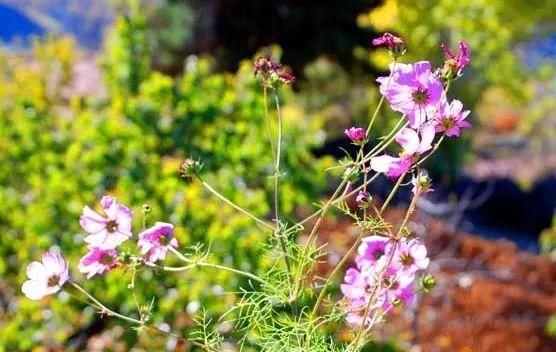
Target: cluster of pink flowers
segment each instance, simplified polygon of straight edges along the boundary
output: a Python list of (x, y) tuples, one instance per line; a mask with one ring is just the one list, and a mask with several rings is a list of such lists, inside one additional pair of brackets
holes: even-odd
[(426, 248), (418, 239), (407, 239), (403, 237), (397, 241), (386, 237), (378, 236), (370, 236), (363, 239), (355, 259), (356, 267), (347, 270), (344, 278), (344, 282), (341, 286), (341, 290), (347, 301), (346, 309), (348, 322), (352, 324), (370, 326), (377, 315), (371, 313), (379, 311), (385, 314), (394, 307), (403, 304), (408, 305), (412, 303), (414, 298), (414, 284), (418, 273), (428, 267), (429, 261)]
[[(100, 214), (87, 206), (83, 207), (83, 212), (79, 220), (80, 225), (87, 234), (84, 240), (87, 244), (88, 253), (81, 258), (77, 267), (80, 272), (86, 274), (87, 280), (96, 275), (105, 273), (121, 265), (123, 261), (117, 248), (132, 236), (132, 224), (133, 212), (126, 206), (118, 202), (114, 197), (104, 196), (101, 200), (101, 204), (104, 214)], [(70, 279), (67, 263), (59, 253), (48, 252), (43, 255), (42, 263), (32, 262), (27, 269), (28, 280), (22, 286), (23, 294), (32, 299), (39, 299), (60, 290), (64, 283)], [(143, 257), (139, 260), (151, 264), (165, 258), (170, 247), (178, 248), (178, 243), (173, 234), (174, 226), (168, 223), (158, 222), (154, 226), (139, 233), (137, 245)]]
[[(460, 137), (461, 129), (472, 127), (466, 118), (469, 114), (469, 110), (464, 110), (463, 105), (459, 100), (448, 101), (445, 92), (440, 71), (433, 72), (430, 63), (426, 61), (422, 61), (412, 64), (391, 63), (390, 68), (391, 76), (378, 78), (380, 92), (390, 104), (392, 109), (401, 113), (408, 119), (408, 126), (399, 131), (395, 138), (402, 150), (398, 156), (383, 155), (372, 158), (370, 165), (374, 171), (386, 173), (389, 177), (395, 179), (408, 171), (419, 156), (431, 150), (436, 133), (442, 133), (447, 137)], [(456, 56), (444, 47), (448, 60), (459, 76), (470, 60), (467, 46), (463, 41), (461, 45), (461, 52)]]
[[(447, 137), (459, 137), (462, 129), (472, 127), (466, 119), (469, 113), (459, 100), (448, 101), (444, 83), (462, 75), (463, 71), (470, 61), (468, 46), (465, 42), (460, 42), (460, 53), (454, 54), (443, 44), (442, 49), (447, 56), (443, 69), (433, 70), (429, 62), (423, 61), (410, 64), (404, 64), (394, 61), (390, 66), (391, 76), (377, 78), (380, 92), (389, 103), (393, 110), (401, 113), (407, 120), (405, 126), (393, 137), (401, 149), (399, 155), (394, 156), (386, 154), (372, 157), (370, 161), (370, 169), (376, 172), (384, 173), (392, 179), (396, 179), (409, 172), (420, 158), (434, 150), (433, 145), (436, 135), (440, 133)], [(347, 321), (355, 325), (371, 326), (374, 322), (396, 306), (402, 304), (409, 305), (413, 300), (417, 274), (428, 267), (429, 261), (426, 246), (418, 239), (411, 239), (401, 236), (391, 237), (371, 236), (363, 239), (355, 259), (356, 266), (347, 270), (341, 288), (346, 300)], [(396, 59), (406, 50), (403, 39), (386, 32), (381, 38), (373, 39), (373, 44), (387, 47)], [(433, 191), (430, 178), (423, 170), (417, 170), (412, 177), (413, 193), (418, 195)], [(346, 136), (355, 144), (365, 145), (367, 137), (363, 129), (354, 127), (345, 130)], [(364, 188), (357, 194), (356, 201), (359, 208), (367, 208), (373, 199)], [(423, 286), (432, 285), (434, 280), (422, 280)]]

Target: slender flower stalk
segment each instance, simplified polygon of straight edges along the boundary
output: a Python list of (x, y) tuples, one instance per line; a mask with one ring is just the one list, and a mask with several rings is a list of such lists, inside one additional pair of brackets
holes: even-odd
[(263, 85), (263, 98), (264, 106), (265, 120), (266, 120), (270, 144), (272, 153), (272, 157), (275, 158), (274, 136), (274, 133), (269, 113), (268, 108), (267, 87)]
[[(151, 331), (175, 338), (183, 342), (189, 342), (197, 346), (206, 348), (209, 347), (194, 340), (188, 340), (170, 332), (161, 329), (151, 324), (148, 324), (144, 321), (129, 317), (119, 313), (109, 308), (98, 300), (82, 287), (75, 282), (71, 280), (67, 282), (90, 300), (93, 306), (100, 310), (100, 313), (105, 315), (112, 316), (117, 318), (128, 322), (138, 326), (138, 327), (147, 329)], [(216, 352), (213, 348), (209, 350)]]
[(198, 261), (188, 258), (181, 253), (176, 249), (172, 247), (169, 247), (169, 250), (181, 260), (185, 262), (191, 264), (185, 267), (181, 267), (155, 266), (167, 271), (185, 271), (191, 269), (196, 266), (208, 267), (220, 270), (227, 271), (241, 275), (249, 278), (260, 283), (268, 286), (269, 285), (266, 281), (254, 274), (233, 268), (221, 265), (210, 263), (203, 261)]
[(274, 92), (274, 97), (277, 114), (277, 122), (278, 128), (277, 143), (274, 174), (274, 199), (275, 221), (275, 236), (278, 236), (284, 255), (284, 259), (289, 276), (292, 273), (290, 260), (289, 260), (285, 239), (280, 232), (280, 214), (279, 210), (280, 206), (279, 202), (280, 192), (279, 194), (280, 178), (280, 164), (281, 160), (282, 138), (282, 117), (278, 95), (275, 89)]
[(204, 180), (199, 176), (202, 185), (210, 192), (218, 198), (235, 209), (247, 216), (259, 224), (271, 230), (275, 231), (275, 226), (272, 225), (254, 215), (245, 209), (236, 204), (221, 194), (212, 187), (209, 183)]
[(406, 171), (399, 177), (396, 183), (385, 201), (380, 209), (380, 214), (382, 214), (391, 202), (397, 191), (399, 189), (404, 178), (407, 173), (407, 171)]

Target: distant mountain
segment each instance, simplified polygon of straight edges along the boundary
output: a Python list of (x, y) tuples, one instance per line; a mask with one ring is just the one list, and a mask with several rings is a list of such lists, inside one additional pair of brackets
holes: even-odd
[(16, 37), (24, 38), (23, 43), (28, 43), (29, 35), (60, 34), (70, 34), (74, 36), (80, 46), (93, 50), (100, 47), (106, 27), (112, 22), (113, 12), (108, 0), (0, 0), (0, 38), (5, 41), (9, 41)]

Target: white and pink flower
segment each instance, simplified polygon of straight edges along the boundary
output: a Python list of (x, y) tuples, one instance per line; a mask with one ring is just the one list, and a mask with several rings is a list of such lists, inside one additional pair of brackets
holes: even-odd
[(26, 274), (29, 280), (25, 281), (22, 286), (22, 291), (29, 299), (36, 300), (43, 298), (45, 296), (58, 292), (69, 278), (68, 264), (60, 254), (55, 252), (49, 251), (44, 254), (41, 262), (35, 261), (29, 264), (26, 270)]
[(399, 177), (403, 174), (408, 171), (412, 164), (415, 157), (431, 149), (435, 134), (435, 128), (432, 124), (428, 123), (420, 127), (418, 131), (408, 128), (404, 128), (397, 134), (395, 138), (402, 148), (402, 151), (399, 157), (394, 157), (387, 155), (383, 155), (371, 158), (370, 165), (371, 169), (377, 172), (382, 172), (387, 174), (390, 178), (394, 179)]

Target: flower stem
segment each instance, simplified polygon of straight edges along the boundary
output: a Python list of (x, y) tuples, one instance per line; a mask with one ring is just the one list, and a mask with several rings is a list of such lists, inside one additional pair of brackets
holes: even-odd
[(185, 271), (191, 269), (196, 266), (207, 267), (230, 272), (244, 276), (252, 279), (260, 283), (268, 286), (270, 284), (261, 278), (251, 273), (229, 267), (217, 264), (215, 264), (203, 261), (197, 261), (190, 259), (186, 257), (176, 249), (170, 246), (169, 248), (171, 252), (177, 256), (181, 260), (185, 262), (191, 264), (184, 267), (177, 267), (155, 266), (166, 271)]
[(275, 227), (272, 225), (254, 215), (245, 209), (236, 204), (221, 194), (217, 191), (209, 184), (198, 175), (202, 185), (210, 192), (218, 198), (235, 209), (252, 219), (261, 225), (265, 227), (274, 231)]
[(267, 88), (264, 84), (263, 87), (263, 98), (264, 102), (265, 118), (267, 125), (267, 126), (269, 137), (270, 144), (273, 158), (275, 157), (274, 136), (274, 134), (270, 118), (269, 116), (267, 98)]
[(284, 259), (290, 283), (290, 296), (293, 301), (292, 308), (292, 312), (295, 316), (297, 313), (297, 306), (295, 302), (294, 281), (292, 267), (290, 261), (289, 254), (287, 250), (286, 240), (281, 232), (280, 215), (280, 166), (281, 160), (282, 138), (282, 131), (283, 123), (279, 99), (279, 98), (276, 88), (274, 91), (274, 98), (277, 115), (277, 124), (278, 128), (277, 139), (274, 174), (274, 200), (275, 222), (275, 234), (278, 238), (284, 255)]
[(401, 184), (407, 173), (407, 171), (400, 175), (395, 185), (389, 194), (386, 200), (380, 209), (380, 214), (382, 214), (392, 200), (395, 194), (401, 185)]
[[(196, 341), (192, 340), (188, 340), (170, 332), (161, 329), (155, 326), (140, 320), (126, 316), (112, 310), (107, 307), (82, 287), (74, 281), (71, 280), (67, 282), (70, 284), (81, 293), (87, 297), (97, 309), (100, 309), (102, 314), (115, 317), (151, 331), (159, 333), (175, 338), (180, 341), (184, 343), (188, 341), (194, 345), (201, 347), (207, 348), (208, 347)], [(216, 350), (208, 348), (211, 352)]]
[(89, 299), (104, 313), (110, 316), (113, 316), (126, 321), (139, 325), (143, 326), (144, 322), (121, 314), (114, 311), (108, 308), (83, 288), (79, 285), (73, 281), (68, 281), (71, 285), (83, 294)]

